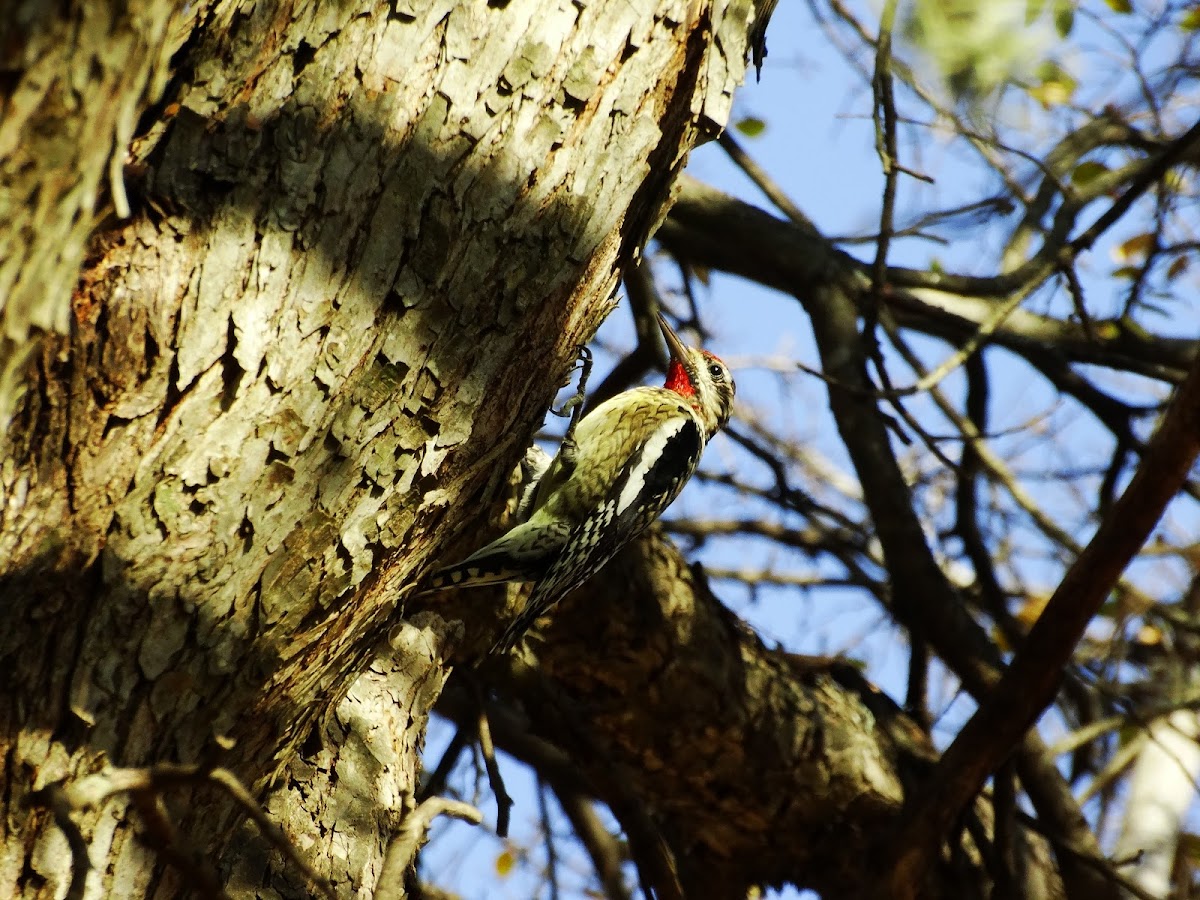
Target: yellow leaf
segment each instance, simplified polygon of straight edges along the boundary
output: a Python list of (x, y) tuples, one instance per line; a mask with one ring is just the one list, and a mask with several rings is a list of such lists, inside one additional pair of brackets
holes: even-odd
[(508, 876), (514, 868), (516, 861), (516, 855), (510, 850), (505, 848), (497, 857), (495, 861), (495, 869), (498, 875), (502, 877)]
[(1134, 642), (1142, 647), (1157, 647), (1163, 643), (1163, 633), (1157, 628), (1151, 625), (1144, 624), (1140, 627)]
[(1200, 30), (1200, 5), (1192, 7), (1182, 17), (1179, 24), (1181, 29), (1189, 31)]
[(1183, 274), (1189, 268), (1189, 261), (1187, 256), (1180, 255), (1168, 266), (1167, 275), (1168, 279), (1172, 280)]
[(1013, 617), (1027, 629), (1031, 628), (1046, 607), (1050, 598), (1050, 594), (1034, 594), (1028, 596)]
[(1153, 248), (1155, 241), (1155, 233), (1150, 232), (1132, 236), (1112, 249), (1112, 256), (1115, 263), (1128, 263), (1144, 259)]
[[(1012, 617), (1019, 626), (1020, 633), (1027, 634), (1043, 611), (1050, 598), (1050, 594), (1033, 594), (1026, 597)], [(993, 628), (991, 632), (993, 638), (1002, 652), (1010, 652), (1016, 648), (1011, 647), (1005, 635), (997, 628)]]
[(1127, 14), (1132, 13), (1133, 9), (1131, 0), (1105, 0), (1106, 5), (1112, 10), (1119, 14)]
[(1078, 86), (1076, 79), (1068, 72), (1056, 63), (1048, 61), (1038, 67), (1039, 83), (1027, 89), (1027, 93), (1048, 109), (1069, 102)]
[(1163, 186), (1169, 190), (1176, 192), (1181, 192), (1186, 190), (1190, 187), (1187, 175), (1176, 168), (1167, 172), (1163, 177)]

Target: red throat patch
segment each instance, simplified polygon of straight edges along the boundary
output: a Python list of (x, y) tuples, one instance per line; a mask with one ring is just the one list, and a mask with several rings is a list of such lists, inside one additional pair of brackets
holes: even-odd
[(668, 369), (667, 377), (664, 387), (688, 398), (695, 396), (696, 392), (693, 384), (683, 364), (675, 359), (671, 359)]

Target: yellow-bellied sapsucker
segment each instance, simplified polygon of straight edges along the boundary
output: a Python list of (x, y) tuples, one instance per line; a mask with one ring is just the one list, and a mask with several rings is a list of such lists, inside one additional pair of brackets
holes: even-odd
[(719, 358), (702, 350), (685, 346), (660, 314), (659, 323), (671, 355), (665, 386), (633, 388), (609, 399), (582, 418), (569, 434), (517, 513), (522, 522), (463, 561), (434, 573), (428, 589), (485, 585), (503, 582), (537, 582), (527, 603), (491, 650), (501, 654), (515, 645), (534, 622), (595, 573), (625, 544), (645, 530), (673, 501), (696, 468), (707, 441), (730, 420), (735, 388), (729, 369)]

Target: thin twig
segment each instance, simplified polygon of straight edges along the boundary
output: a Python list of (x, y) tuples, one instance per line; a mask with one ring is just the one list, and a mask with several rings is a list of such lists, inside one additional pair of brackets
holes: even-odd
[(949, 375), (960, 367), (985, 344), (1005, 321), (1028, 297), (1037, 286), (1032, 284), (1023, 289), (1015, 292), (1009, 298), (999, 305), (987, 319), (978, 325), (971, 336), (960, 344), (954, 353), (933, 369), (927, 372), (909, 387), (893, 389), (887, 392), (881, 392), (882, 397), (901, 397), (913, 394), (926, 392), (939, 384)]
[(1141, 857), (1141, 852), (1128, 859), (1110, 859), (1080, 852), (1069, 844), (1063, 841), (1039, 820), (1022, 812), (1018, 812), (1020, 819), (1027, 827), (1041, 835), (1059, 851), (1095, 870), (1105, 879), (1117, 885), (1126, 893), (1138, 900), (1163, 900), (1144, 890), (1131, 879), (1117, 871), (1117, 867), (1137, 864)]
[(1139, 714), (1115, 715), (1096, 720), (1066, 735), (1049, 748), (1050, 754), (1057, 757), (1071, 752), (1105, 734), (1119, 730), (1129, 725), (1147, 727), (1158, 717), (1166, 716), (1178, 710), (1200, 710), (1200, 694), (1194, 692), (1176, 701), (1141, 710)]
[[(954, 352), (933, 369), (926, 371), (911, 385), (903, 387), (888, 386), (870, 391), (861, 391), (841, 383), (818, 370), (797, 361), (796, 367), (807, 374), (820, 379), (829, 385), (860, 393), (873, 399), (891, 401), (932, 390), (959, 368), (974, 354), (984, 346), (1004, 323), (1021, 305), (1038, 285), (1030, 285), (1016, 292), (996, 307), (986, 319), (977, 325), (971, 335), (959, 344)], [(877, 370), (881, 370), (882, 366), (876, 365)]]
[(1095, 774), (1091, 781), (1078, 796), (1078, 802), (1083, 806), (1098, 794), (1111, 786), (1113, 781), (1132, 765), (1142, 750), (1150, 740), (1149, 732), (1142, 731), (1118, 748), (1100, 771)]
[(549, 900), (559, 900), (558, 857), (547, 798), (549, 789), (539, 777), (536, 789), (538, 800), (539, 816), (542, 826), (547, 856), (547, 877), (549, 888)]
[(336, 895), (331, 883), (317, 872), (287, 835), (281, 826), (266, 814), (232, 772), (223, 768), (214, 768), (208, 774), (208, 778), (227, 793), (257, 825), (260, 831), (274, 847), (284, 854), (309, 880), (322, 893), (334, 900)]
[(551, 776), (549, 781), (578, 838), (587, 851), (607, 900), (631, 900), (622, 875), (621, 865), (629, 857), (623, 850), (619, 841), (604, 826), (596, 812), (591, 800), (569, 783), (558, 784)]
[(550, 777), (581, 781), (576, 765), (585, 766), (593, 783), (586, 785), (588, 790), (603, 798), (628, 837), (631, 855), (645, 894), (662, 900), (683, 900), (683, 891), (673, 853), (657, 824), (632, 788), (632, 779), (624, 767), (602, 752), (590, 735), (588, 727), (569, 700), (558, 693), (553, 685), (538, 671), (514, 656), (494, 661), (495, 666), (508, 666), (507, 671), (496, 673), (520, 694), (531, 715), (555, 722), (561, 739), (567, 742), (565, 752), (532, 738), (523, 724), (518, 725), (514, 717), (493, 706), (498, 728), (503, 730), (506, 749), (521, 758), (532, 748), (537, 755), (536, 764), (542, 772), (549, 763), (558, 773)]
[[(1045, 513), (1000, 457), (993, 451), (978, 428), (968, 419), (961, 415), (940, 389), (932, 388), (929, 393), (939, 409), (967, 441), (971, 442), (980, 462), (995, 482), (1003, 486), (1019, 507), (1024, 511), (1043, 534), (1077, 556), (1084, 548), (1062, 528), (1052, 517)], [(903, 338), (898, 329), (885, 317), (884, 322), (892, 344), (913, 370), (924, 380), (924, 370), (918, 357)], [(1142, 591), (1122, 577), (1116, 582), (1123, 596), (1136, 605), (1144, 608), (1152, 603)]]
[(484, 759), (489, 781), (496, 799), (497, 811), (496, 834), (502, 838), (507, 837), (513, 800), (507, 793), (495, 755), (495, 750), (485, 701), (479, 696), (477, 724), (477, 731), (480, 749)]
[[(896, 113), (891, 68), (892, 31), (896, 12), (896, 0), (887, 0), (882, 11), (872, 84), (874, 98), (872, 115), (875, 128), (875, 148), (880, 160), (885, 179), (881, 210), (879, 234), (875, 258), (872, 269), (872, 293), (876, 307), (882, 305), (887, 281), (887, 256), (894, 225), (894, 212), (898, 170), (896, 139)], [(870, 332), (873, 328), (873, 322), (869, 317), (863, 328), (871, 342)]]
[(419, 786), (416, 796), (416, 800), (418, 804), (432, 796), (441, 794), (444, 790), (447, 779), (457, 763), (462, 753), (474, 735), (468, 728), (459, 727), (434, 770)]
[(1120, 197), (1082, 233), (1071, 241), (1063, 251), (1074, 256), (1089, 249), (1102, 234), (1120, 219), (1133, 203), (1188, 154), (1200, 139), (1200, 121), (1197, 121), (1188, 131), (1168, 144), (1156, 159), (1139, 172), (1130, 182)]
[(195, 893), (207, 900), (233, 900), (221, 883), (221, 878), (214, 865), (189, 847), (182, 845), (176, 829), (171, 821), (161, 794), (151, 789), (135, 790), (129, 792), (132, 806), (138, 813), (145, 825), (140, 838), (169, 865), (178, 870)]
[(408, 896), (406, 889), (406, 877), (434, 819), (440, 815), (447, 815), (478, 825), (483, 819), (482, 813), (470, 804), (441, 796), (430, 796), (408, 811), (399, 828), (388, 844), (373, 900), (401, 900)]
[(718, 138), (718, 142), (730, 158), (780, 211), (795, 223), (810, 228), (816, 233), (816, 226), (795, 204), (777, 182), (745, 151), (737, 140), (729, 131), (725, 129)]
[(85, 892), (87, 876), (91, 868), (88, 846), (78, 825), (71, 816), (73, 806), (61, 783), (48, 785), (40, 792), (56, 823), (66, 837), (72, 858), (72, 874), (65, 900), (82, 900)]

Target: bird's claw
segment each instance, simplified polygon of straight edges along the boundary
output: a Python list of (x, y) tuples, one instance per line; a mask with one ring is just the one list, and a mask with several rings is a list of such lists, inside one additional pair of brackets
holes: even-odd
[(570, 420), (559, 450), (559, 457), (567, 472), (573, 471), (577, 460), (578, 447), (574, 439), (574, 433), (577, 425), (582, 416), (586, 397), (586, 389), (593, 363), (592, 351), (586, 346), (580, 346), (578, 353), (578, 362), (580, 374), (577, 390), (574, 395), (557, 410), (552, 409), (555, 415), (565, 417), (569, 416)]
[(580, 374), (577, 390), (573, 396), (569, 399), (558, 409), (550, 410), (557, 416), (570, 418), (564, 441), (572, 439), (575, 427), (582, 416), (583, 408), (586, 398), (586, 389), (593, 365), (593, 354), (588, 346), (584, 345), (579, 348), (577, 360)]

